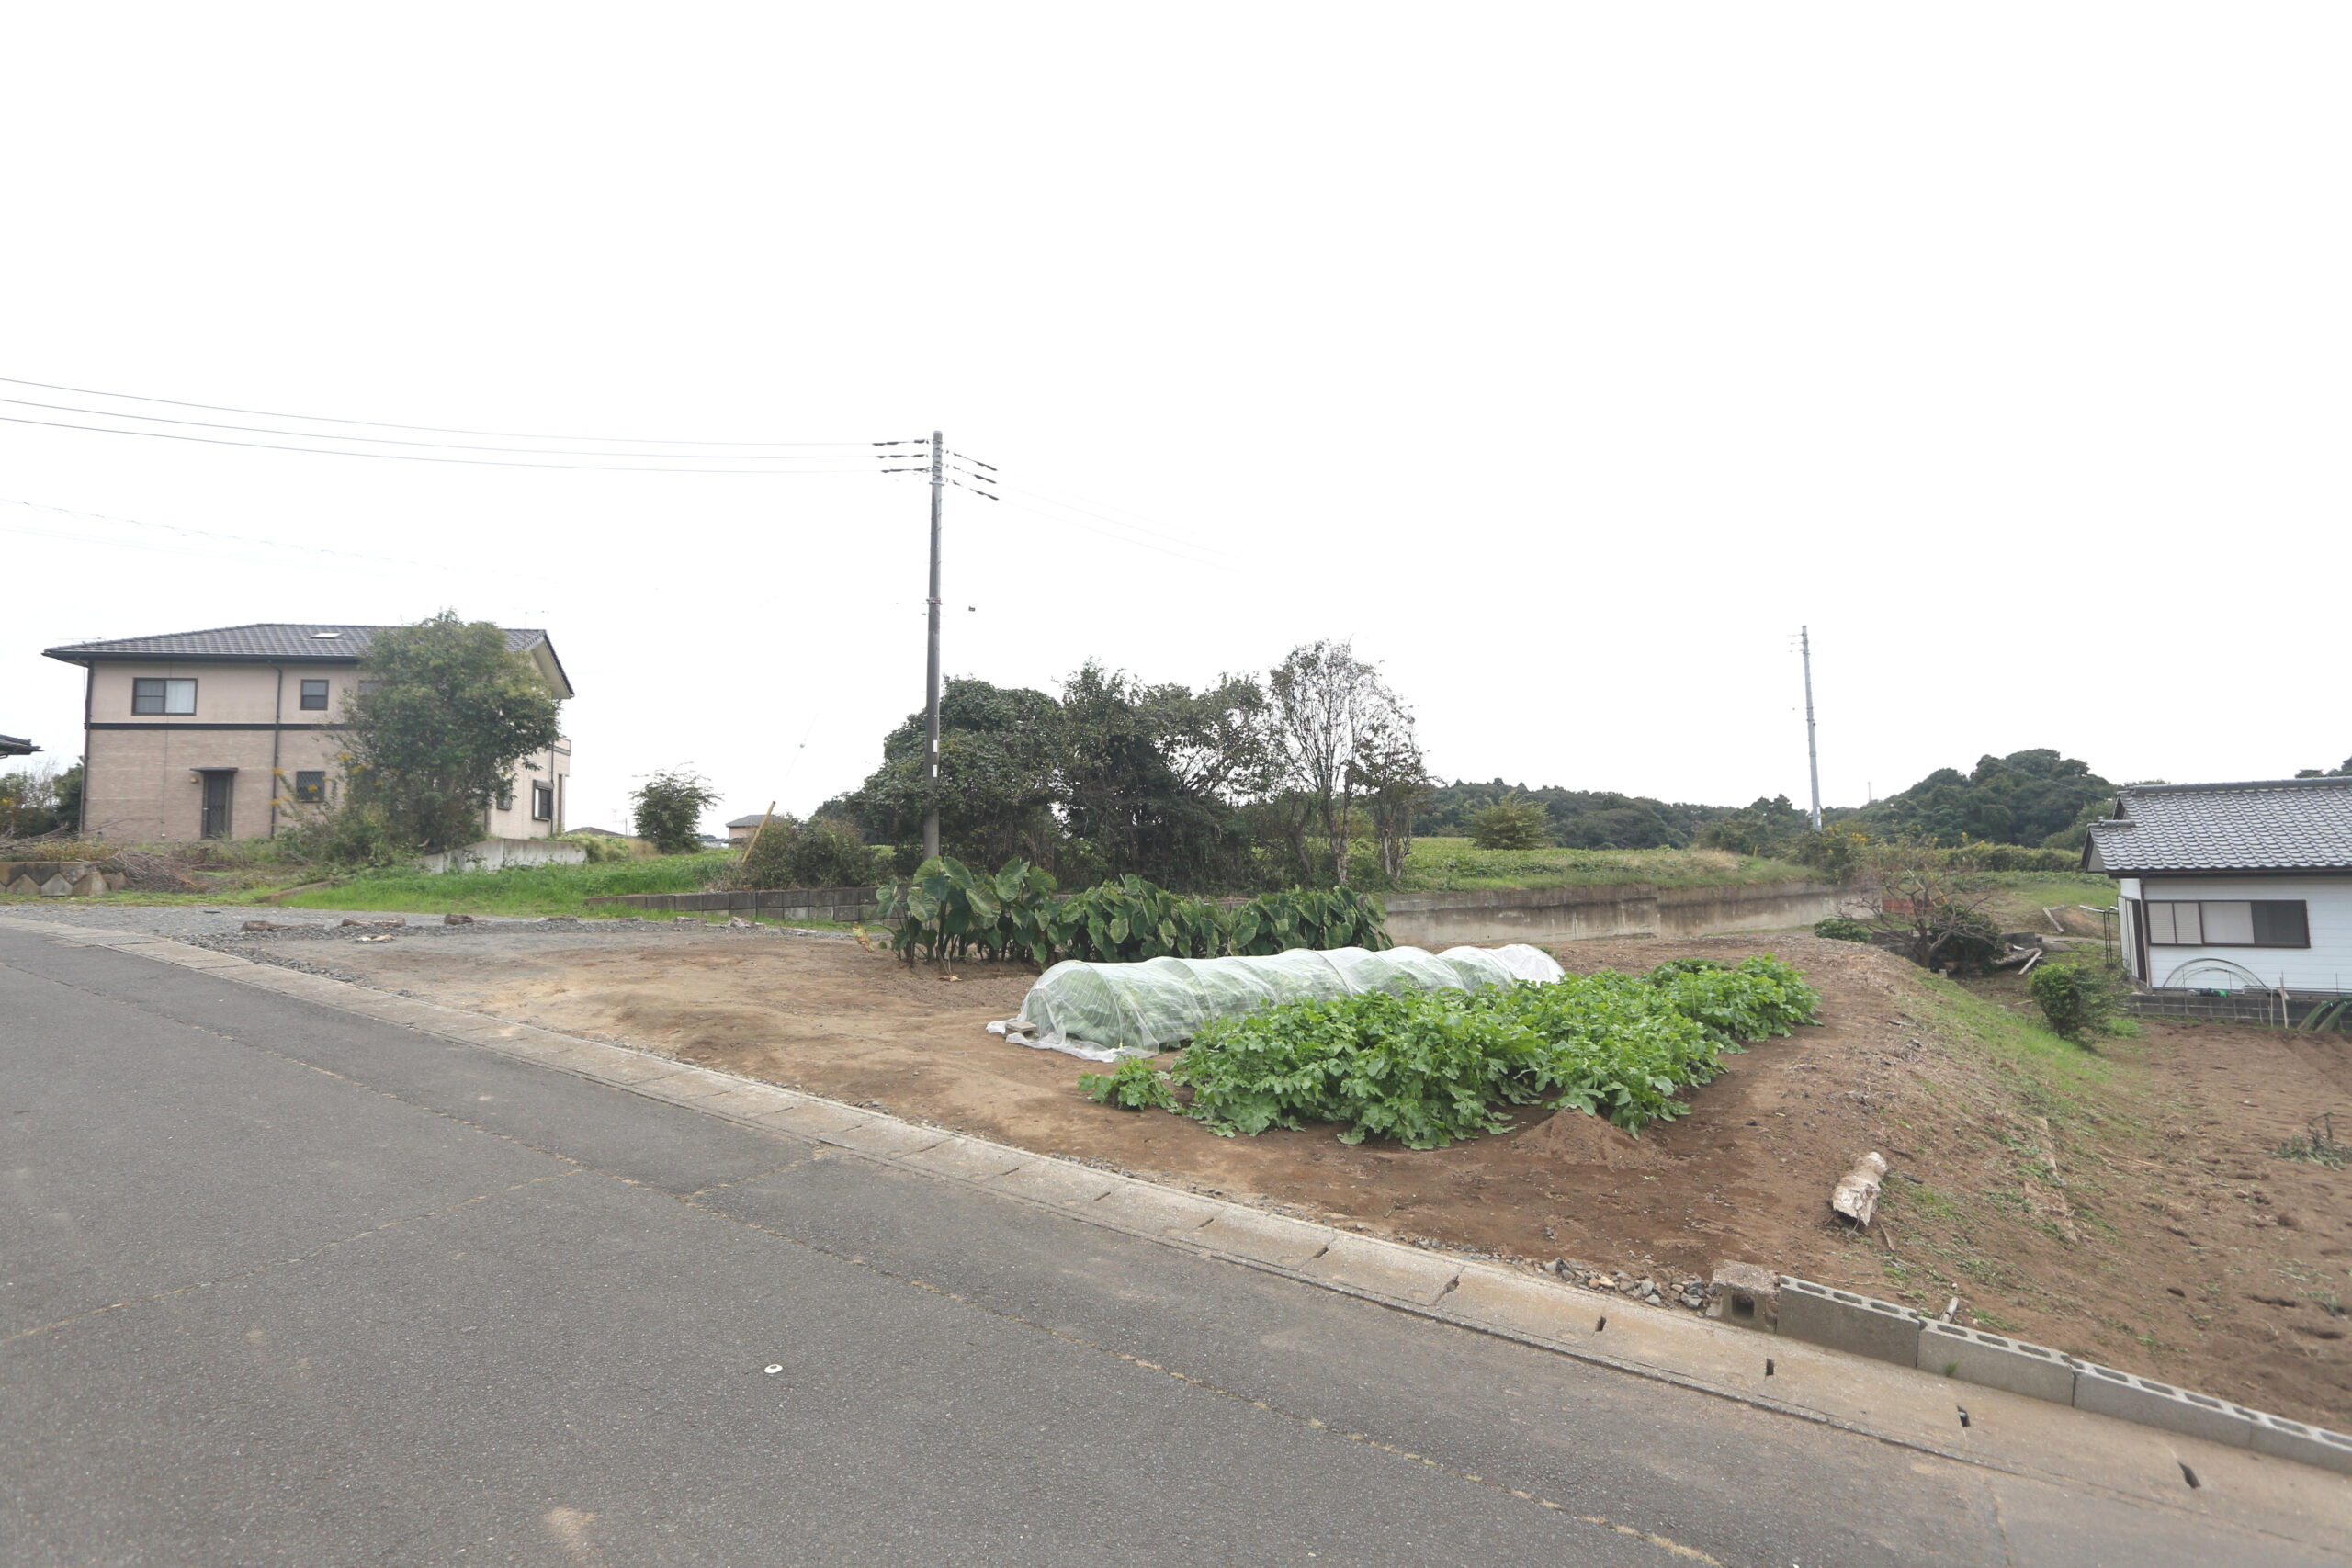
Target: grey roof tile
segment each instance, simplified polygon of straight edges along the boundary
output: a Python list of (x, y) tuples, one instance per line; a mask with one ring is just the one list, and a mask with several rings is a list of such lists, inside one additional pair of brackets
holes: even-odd
[(2089, 842), (2100, 867), (2111, 874), (2128, 875), (2165, 872), (2321, 870), (2352, 869), (2352, 777), (2186, 785), (2126, 786), (2118, 791), (2120, 817), (2094, 823)]
[[(54, 647), (45, 650), (47, 656), (77, 663), (99, 658), (356, 660), (364, 656), (379, 626), (319, 624), (261, 623), (182, 633)], [(528, 628), (504, 628), (510, 652), (523, 652), (547, 638), (545, 631)]]

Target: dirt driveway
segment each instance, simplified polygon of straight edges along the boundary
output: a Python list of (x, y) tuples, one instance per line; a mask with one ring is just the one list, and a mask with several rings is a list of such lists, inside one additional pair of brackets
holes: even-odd
[[(1076, 1089), (1086, 1064), (986, 1034), (983, 1023), (1013, 1013), (1034, 974), (1026, 966), (908, 967), (841, 936), (658, 928), (639, 931), (503, 926), (362, 943), (262, 938), (243, 946), (454, 1006), (614, 1041), (1013, 1144), (1397, 1236), (1541, 1262), (1561, 1258), (1666, 1284), (1736, 1258), (1939, 1310), (1954, 1295), (1986, 1326), (2339, 1427), (2352, 1416), (2352, 1363), (2345, 1337), (2352, 1175), (2269, 1156), (2312, 1111), (2337, 1108), (2352, 1138), (2352, 1081), (2342, 1038), (2163, 1025), (2109, 1047), (2100, 1085), (2060, 1091), (1969, 1043), (1908, 964), (1872, 949), (1800, 935), (1595, 942), (1555, 950), (1576, 970), (1772, 950), (1800, 965), (1825, 998), (1819, 1025), (1736, 1056), (1724, 1077), (1690, 1095), (1692, 1114), (1634, 1138), (1581, 1113), (1528, 1113), (1515, 1132), (1430, 1152), (1340, 1145), (1328, 1129), (1223, 1139), (1180, 1117), (1105, 1109)], [(1872, 1147), (1895, 1164), (1883, 1224), (1858, 1236), (1831, 1221), (1825, 1197), (1840, 1170)]]

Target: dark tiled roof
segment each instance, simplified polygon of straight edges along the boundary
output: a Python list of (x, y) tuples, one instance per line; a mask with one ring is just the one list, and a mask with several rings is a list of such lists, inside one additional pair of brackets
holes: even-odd
[[(234, 660), (354, 660), (363, 657), (379, 626), (311, 624), (257, 623), (250, 625), (160, 636), (68, 645), (45, 649), (47, 656), (74, 662), (105, 658), (224, 659)], [(509, 651), (524, 651), (547, 639), (544, 630), (505, 628)]]
[(2175, 872), (2352, 870), (2352, 777), (2204, 784), (2127, 786), (2118, 791), (2120, 817), (2093, 824), (2088, 848), (2098, 868), (2117, 875)]
[(729, 820), (726, 825), (729, 829), (757, 827), (766, 819), (765, 814), (752, 814)]
[(37, 752), (40, 749), (28, 739), (0, 734), (0, 756), (26, 755)]

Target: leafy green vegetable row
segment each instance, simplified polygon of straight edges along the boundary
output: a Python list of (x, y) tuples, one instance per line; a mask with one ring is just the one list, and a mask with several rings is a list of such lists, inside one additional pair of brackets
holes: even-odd
[(1706, 961), (1678, 961), (1639, 976), (1607, 970), (1550, 983), (1475, 992), (1443, 990), (1284, 1004), (1207, 1025), (1168, 1071), (1148, 1058), (1129, 1058), (1110, 1074), (1082, 1074), (1080, 1084), (1100, 1100), (1130, 1109), (1154, 1107), (1193, 1117), (1223, 1136), (1336, 1122), (1345, 1144), (1380, 1134), (1421, 1150), (1509, 1128), (1506, 1108), (1538, 1104), (1589, 1111), (1632, 1132), (1684, 1113), (1676, 1090), (1712, 1080), (1741, 1042), (1786, 1034), (1812, 1019), (1818, 998), (1794, 968), (1768, 955), (1727, 968)]
[(881, 887), (882, 919), (896, 921), (895, 946), (905, 958), (1023, 957), (1043, 966), (1063, 957), (1099, 962), (1139, 962), (1163, 956), (1190, 958), (1271, 954), (1295, 948), (1390, 947), (1381, 905), (1352, 889), (1297, 890), (1263, 895), (1230, 911), (1211, 901), (1173, 894), (1133, 874), (1065, 897), (1056, 896), (1052, 875), (1016, 858), (991, 877), (946, 856), (926, 861), (912, 879)]

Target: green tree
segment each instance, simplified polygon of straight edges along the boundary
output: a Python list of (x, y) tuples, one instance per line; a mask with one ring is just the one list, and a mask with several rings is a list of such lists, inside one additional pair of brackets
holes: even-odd
[(874, 840), (898, 845), (910, 870), (926, 804), (935, 796), (940, 813), (943, 852), (969, 863), (1000, 865), (1014, 857), (1058, 869), (1067, 845), (1055, 812), (1062, 739), (1061, 708), (1052, 696), (1030, 688), (1002, 688), (977, 679), (950, 678), (942, 694), (940, 773), (935, 792), (923, 780), (924, 719), (914, 713), (884, 739), (884, 762), (853, 795), (828, 807), (846, 813)]
[(2348, 758), (2336, 767), (2325, 770), (2314, 769), (2301, 769), (2294, 776), (2300, 778), (2335, 777), (2352, 776), (2352, 758)]
[(662, 854), (681, 854), (698, 849), (701, 816), (718, 799), (718, 793), (704, 776), (682, 769), (653, 773), (632, 795), (636, 834), (650, 842)]
[(559, 740), (560, 702), (529, 658), (508, 649), (505, 631), (487, 622), (468, 622), (447, 611), (423, 622), (377, 632), (362, 662), (360, 686), (345, 705), (346, 800), (387, 850), (436, 852), (461, 846), (482, 836), (487, 813), (525, 760)]
[(1724, 815), (1702, 829), (1696, 837), (1698, 844), (1745, 855), (1772, 857), (1792, 856), (1811, 832), (1809, 817), (1783, 795), (1771, 797), (1760, 797), (1746, 807)]
[(1514, 793), (1472, 815), (1467, 825), (1474, 846), (1481, 850), (1532, 850), (1546, 846), (1548, 816), (1542, 806)]
[(1086, 844), (1109, 876), (1135, 874), (1163, 886), (1182, 889), (1236, 886), (1249, 875), (1249, 836), (1238, 800), (1263, 778), (1262, 691), (1250, 677), (1227, 676), (1216, 687), (1197, 694), (1181, 685), (1148, 686), (1091, 660), (1066, 682), (1060, 697), (1056, 792), (1068, 832)]
[(1862, 809), (1858, 822), (1873, 832), (1955, 846), (1970, 840), (2039, 846), (2073, 831), (2086, 809), (2112, 798), (2114, 786), (2082, 762), (2049, 749), (2033, 749), (2001, 757), (1983, 756), (1970, 773), (1940, 768), (1909, 788)]

